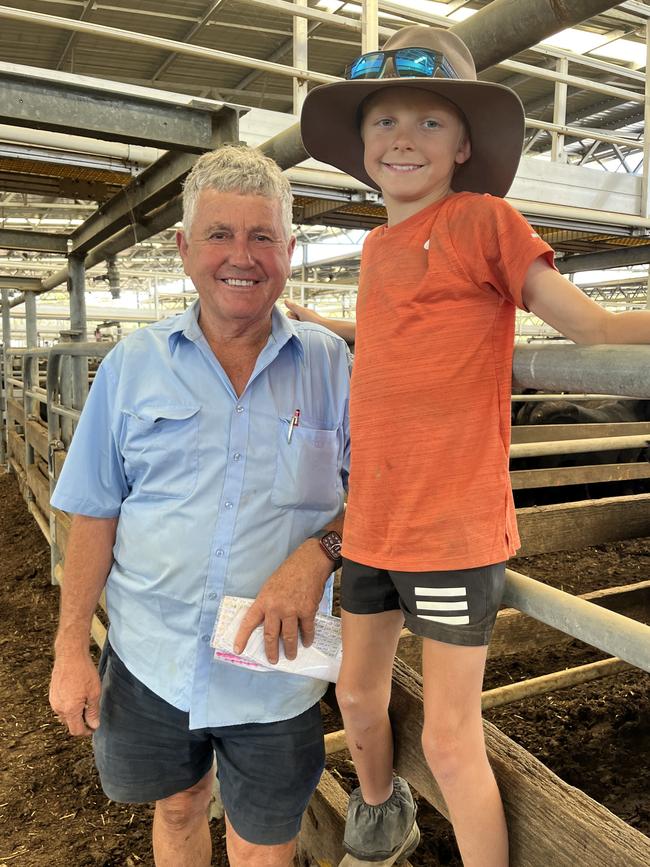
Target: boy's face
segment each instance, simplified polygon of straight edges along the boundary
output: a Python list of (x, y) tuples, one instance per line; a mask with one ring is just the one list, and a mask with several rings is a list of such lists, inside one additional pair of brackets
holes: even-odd
[(404, 219), (431, 203), (449, 194), (454, 168), (470, 157), (470, 143), (460, 114), (453, 104), (447, 100), (422, 89), (399, 87), (390, 87), (381, 90), (369, 98), (364, 108), (361, 126), (361, 136), (364, 142), (364, 165), (368, 174), (381, 189), (391, 223)]

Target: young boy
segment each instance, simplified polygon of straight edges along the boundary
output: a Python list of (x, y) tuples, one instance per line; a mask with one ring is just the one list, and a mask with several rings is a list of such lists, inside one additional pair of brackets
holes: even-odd
[[(301, 120), (304, 145), (316, 159), (329, 162), (382, 192), (389, 222), (369, 234), (362, 253), (351, 403), (352, 464), (343, 549), (342, 606), (344, 653), (337, 694), (361, 787), (351, 795), (344, 840), (345, 866), (372, 861), (388, 866), (410, 855), (419, 840), (412, 797), (404, 780), (392, 777), (393, 746), (388, 714), (392, 664), (402, 626), (423, 637), (424, 725), (422, 739), (424, 755), (444, 795), (465, 867), (507, 867), (508, 837), (500, 795), (485, 752), (481, 714), (481, 689), (488, 643), (503, 590), (505, 562), (519, 545), (508, 471), (511, 371), (516, 307), (530, 310), (573, 340), (584, 343), (650, 342), (650, 313), (609, 314), (554, 270), (552, 250), (503, 199), (515, 175), (523, 141), (524, 113), (516, 93), (501, 85), (478, 81), (467, 46), (449, 31), (411, 25), (395, 33), (381, 51), (360, 56), (347, 70), (347, 81), (315, 88), (306, 99)], [(293, 316), (315, 318), (294, 305)]]

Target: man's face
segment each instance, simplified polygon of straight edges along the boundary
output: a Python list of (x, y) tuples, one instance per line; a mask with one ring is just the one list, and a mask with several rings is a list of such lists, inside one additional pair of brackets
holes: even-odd
[(390, 214), (391, 205), (414, 212), (448, 194), (455, 166), (466, 161), (470, 154), (470, 147), (460, 114), (449, 101), (421, 89), (389, 87), (370, 97), (365, 108), (361, 125), (361, 133), (364, 143), (364, 165), (369, 175), (381, 189)]
[(285, 238), (279, 202), (266, 197), (205, 189), (199, 195), (189, 238), (181, 231), (177, 232), (177, 241), (185, 272), (192, 280), (198, 292), (201, 306), (201, 320), (218, 329), (236, 330), (240, 333), (269, 319), (273, 305), (282, 292), (289, 275), (295, 237)]

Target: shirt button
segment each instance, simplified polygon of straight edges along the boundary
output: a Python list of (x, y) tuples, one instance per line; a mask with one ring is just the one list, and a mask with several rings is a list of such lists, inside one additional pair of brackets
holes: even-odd
[(216, 554), (217, 557), (221, 557), (224, 556), (224, 550), (222, 549), (217, 549)]
[(211, 600), (213, 600), (217, 598), (217, 593), (213, 592), (211, 592), (208, 594), (208, 598)]
[(235, 407), (237, 413), (241, 413), (244, 412), (244, 407), (241, 405), (237, 405), (236, 408)]
[(237, 452), (235, 454), (234, 452), (233, 459), (234, 461), (238, 461), (240, 460), (242, 456), (241, 453)]
[(232, 509), (233, 505), (233, 503), (229, 501), (226, 501), (224, 505), (226, 509)]
[(210, 639), (210, 636), (207, 634), (205, 634), (201, 636), (201, 641), (204, 643), (208, 643)]

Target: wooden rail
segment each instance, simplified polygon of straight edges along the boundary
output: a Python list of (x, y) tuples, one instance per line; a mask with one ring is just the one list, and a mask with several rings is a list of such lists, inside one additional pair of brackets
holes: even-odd
[(650, 422), (613, 422), (611, 423), (568, 424), (531, 425), (513, 425), (511, 432), (511, 440), (513, 444), (532, 443), (552, 441), (637, 435), (648, 434), (650, 439)]

